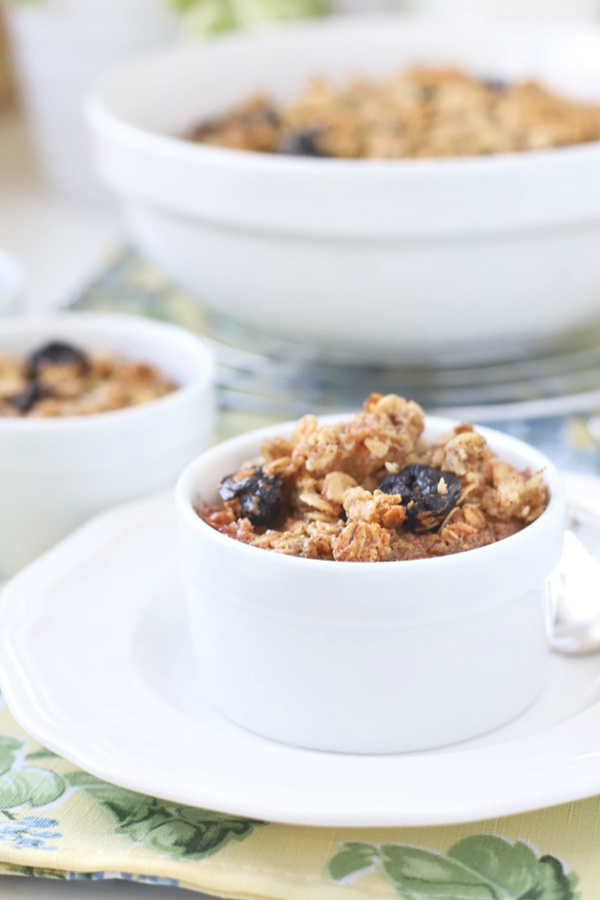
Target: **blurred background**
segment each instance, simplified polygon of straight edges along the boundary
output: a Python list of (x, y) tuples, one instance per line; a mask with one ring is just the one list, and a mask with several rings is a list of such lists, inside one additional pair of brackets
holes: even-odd
[[(355, 406), (371, 390), (394, 391), (412, 396), (432, 410), (490, 423), (534, 442), (567, 467), (600, 471), (600, 330), (596, 319), (581, 332), (570, 334), (550, 348), (516, 350), (506, 360), (453, 358), (416, 362), (401, 355), (379, 364), (354, 358), (282, 335), (274, 336), (217, 314), (205, 306), (201, 296), (167, 275), (157, 259), (149, 260), (131, 238), (115, 195), (100, 183), (92, 162), (93, 148), (83, 120), (83, 101), (96, 80), (119, 64), (170, 46), (207, 45), (226, 31), (251, 31), (271, 22), (335, 16), (357, 16), (391, 12), (470, 27), (475, 20), (500, 19), (532, 26), (578, 29), (580, 51), (572, 52), (576, 83), (600, 103), (599, 36), (600, 0), (0, 0), (0, 315), (66, 307), (120, 309), (172, 320), (207, 335), (217, 349), (224, 432), (301, 414)], [(569, 283), (565, 283), (564, 304), (570, 304)]]
[(63, 301), (81, 287), (81, 282), (103, 259), (112, 242), (121, 240), (122, 227), (114, 198), (102, 187), (91, 162), (90, 144), (84, 125), (82, 109), (85, 96), (98, 77), (120, 62), (180, 42), (206, 41), (228, 30), (257, 28), (266, 23), (318, 16), (396, 12), (453, 19), (493, 16), (542, 22), (591, 23), (600, 18), (600, 0), (0, 0), (0, 245), (18, 258), (28, 270), (21, 297), (28, 309), (37, 309)]

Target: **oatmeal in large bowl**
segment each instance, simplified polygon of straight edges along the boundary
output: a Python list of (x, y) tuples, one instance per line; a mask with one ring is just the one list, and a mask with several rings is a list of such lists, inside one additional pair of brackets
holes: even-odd
[(222, 504), (197, 510), (205, 521), (220, 532), (252, 546), (308, 558), (360, 562), (409, 560), (447, 555), (486, 546), (516, 533), (537, 519), (547, 507), (549, 493), (542, 472), (520, 471), (495, 456), (485, 437), (470, 425), (458, 425), (433, 442), (423, 437), (425, 423), (423, 409), (399, 396), (372, 394), (365, 403), (362, 411), (346, 421), (321, 423), (312, 415), (300, 420), (291, 438), (277, 437), (265, 440), (260, 459), (246, 463), (238, 472), (225, 476), (219, 486)]
[(414, 68), (380, 79), (357, 78), (337, 84), (327, 79), (315, 78), (292, 100), (283, 106), (267, 94), (251, 97), (222, 115), (200, 124), (187, 135), (189, 139), (204, 144), (241, 150), (318, 158), (385, 159), (459, 157), (526, 151), (600, 141), (600, 105), (580, 102), (561, 96), (534, 80), (511, 82), (496, 78), (480, 78), (455, 68)]

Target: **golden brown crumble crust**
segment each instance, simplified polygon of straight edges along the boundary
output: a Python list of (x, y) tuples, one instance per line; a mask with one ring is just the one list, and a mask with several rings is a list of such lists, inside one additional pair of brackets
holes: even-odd
[(456, 157), (526, 151), (584, 143), (600, 139), (600, 107), (558, 96), (534, 81), (511, 84), (477, 78), (455, 69), (416, 68), (377, 82), (359, 78), (338, 86), (325, 80), (314, 80), (287, 106), (277, 109), (269, 97), (257, 95), (224, 116), (201, 125), (189, 135), (190, 139), (205, 144), (266, 153), (281, 153), (338, 158), (361, 158), (382, 159)]
[(36, 385), (39, 389), (38, 399), (24, 408), (18, 404), (18, 398), (24, 396), (32, 384), (26, 361), (3, 355), (0, 358), (0, 417), (53, 418), (71, 416), (84, 416), (144, 404), (170, 393), (176, 389), (175, 385), (153, 367), (143, 362), (132, 362), (104, 356), (91, 357), (85, 369), (76, 362), (64, 364), (45, 364), (36, 377)]
[[(520, 472), (494, 456), (485, 439), (469, 425), (460, 425), (432, 445), (423, 440), (424, 412), (417, 404), (398, 396), (373, 394), (365, 402), (364, 409), (353, 417), (335, 424), (319, 423), (313, 415), (300, 420), (290, 440), (279, 437), (267, 440), (262, 449), (261, 470), (264, 475), (283, 478), (285, 495), (281, 518), (273, 527), (258, 527), (242, 515), (239, 500), (234, 498), (217, 507), (199, 509), (199, 514), (211, 527), (235, 539), (257, 547), (306, 558), (345, 561), (387, 561), (427, 558), (456, 553), (490, 544), (518, 532), (539, 517), (547, 506), (549, 494), (541, 473)], [(437, 491), (442, 498), (448, 493), (448, 485), (459, 478), (459, 500), (441, 522), (421, 516), (418, 528), (407, 528), (412, 504), (399, 494), (385, 493), (377, 488), (385, 477), (415, 464), (440, 470)], [(255, 460), (244, 473), (259, 465)]]

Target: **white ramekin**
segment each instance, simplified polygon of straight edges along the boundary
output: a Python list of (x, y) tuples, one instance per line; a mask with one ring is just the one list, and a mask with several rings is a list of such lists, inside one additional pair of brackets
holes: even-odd
[(74, 313), (49, 317), (17, 320), (0, 324), (0, 352), (23, 357), (44, 342), (60, 338), (79, 345), (88, 352), (113, 353), (130, 360), (151, 363), (181, 385), (174, 393), (142, 406), (87, 416), (56, 419), (24, 419), (0, 418), (0, 579), (8, 577), (93, 515), (112, 506), (172, 486), (183, 467), (209, 444), (214, 420), (213, 361), (208, 346), (191, 334), (174, 326), (121, 314)]
[(560, 91), (597, 102), (600, 97), (600, 28), (561, 26), (561, 30), (508, 23), (443, 23), (396, 16), (342, 18), (278, 28), (265, 33), (222, 38), (205, 47), (182, 46), (135, 63), (108, 76), (87, 104), (93, 151), (100, 175), (123, 201), (134, 239), (152, 259), (218, 311), (266, 332), (351, 353), (354, 360), (379, 362), (384, 358), (434, 362), (458, 354), (472, 358), (511, 357), (532, 346), (552, 342), (600, 315), (600, 178), (600, 143), (557, 149), (476, 158), (386, 161), (326, 160), (253, 153), (193, 144), (177, 137), (199, 121), (217, 115), (256, 91), (286, 99), (316, 74), (344, 79), (359, 73), (378, 77), (412, 64), (456, 64), (478, 75), (512, 79), (534, 77)]
[[(176, 489), (179, 547), (200, 689), (219, 711), (247, 729), (276, 740), (313, 749), (359, 753), (384, 753), (423, 750), (456, 742), (490, 731), (518, 715), (538, 696), (544, 686), (549, 648), (545, 580), (560, 559), (565, 523), (565, 494), (558, 471), (542, 454), (518, 440), (487, 429), (479, 429), (499, 456), (520, 469), (543, 470), (551, 491), (550, 505), (538, 520), (518, 534), (490, 546), (443, 558), (385, 563), (343, 563), (296, 558), (244, 545), (210, 528), (193, 510), (199, 501), (216, 502), (218, 481), (257, 454), (266, 435), (290, 433), (290, 424), (251, 433), (205, 452), (183, 472)], [(425, 436), (436, 438), (456, 422), (429, 417)]]

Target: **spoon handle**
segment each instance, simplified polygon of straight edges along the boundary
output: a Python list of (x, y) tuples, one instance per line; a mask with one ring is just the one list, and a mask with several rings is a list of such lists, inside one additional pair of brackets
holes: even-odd
[(558, 567), (548, 581), (552, 603), (552, 625), (551, 646), (554, 651), (561, 654), (575, 656), (586, 655), (600, 651), (600, 562), (575, 533), (580, 525), (593, 530), (600, 536), (600, 504), (592, 500), (573, 498), (568, 505), (564, 552)]
[(581, 498), (573, 498), (568, 501), (567, 515), (568, 527), (572, 527), (578, 524), (588, 526), (600, 532), (600, 503), (594, 500), (585, 500)]

